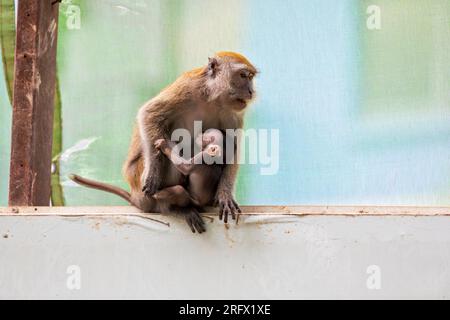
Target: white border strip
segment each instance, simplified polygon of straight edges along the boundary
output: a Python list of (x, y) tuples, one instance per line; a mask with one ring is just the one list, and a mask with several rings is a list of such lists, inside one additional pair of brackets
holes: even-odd
[[(450, 216), (450, 207), (427, 207), (405, 206), (242, 206), (243, 215), (294, 215), (299, 216), (314, 215), (363, 216)], [(128, 206), (107, 206), (89, 207), (0, 207), (0, 216), (121, 216), (119, 215), (147, 217), (151, 215), (162, 215), (155, 213), (145, 214), (141, 212), (136, 208)], [(210, 208), (207, 213), (213, 215), (217, 214), (217, 208)]]

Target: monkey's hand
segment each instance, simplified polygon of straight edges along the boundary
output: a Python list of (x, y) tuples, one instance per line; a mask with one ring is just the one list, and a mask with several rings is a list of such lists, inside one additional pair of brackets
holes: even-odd
[(168, 144), (166, 140), (164, 139), (159, 139), (155, 141), (154, 145), (155, 149), (160, 150), (158, 151), (163, 151), (164, 149), (164, 148), (168, 147)]
[(216, 196), (216, 202), (219, 206), (219, 218), (221, 221), (223, 217), (224, 224), (228, 222), (228, 215), (232, 215), (231, 216), (234, 221), (236, 218), (236, 214), (242, 212), (239, 206), (232, 196), (231, 192), (221, 191), (219, 191)]
[(147, 198), (149, 198), (153, 196), (160, 188), (162, 182), (161, 177), (160, 171), (161, 165), (160, 160), (161, 162), (161, 157), (160, 155), (156, 155), (154, 159), (154, 161), (150, 167), (144, 182), (144, 186), (143, 186), (142, 190)]
[(149, 198), (153, 196), (159, 189), (160, 184), (158, 179), (157, 178), (151, 175), (150, 176), (146, 178), (144, 186), (142, 189), (143, 193), (144, 191), (145, 196)]

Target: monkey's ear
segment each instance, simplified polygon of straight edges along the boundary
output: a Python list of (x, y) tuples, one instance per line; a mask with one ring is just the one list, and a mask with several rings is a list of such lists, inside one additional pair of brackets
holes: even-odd
[(212, 75), (210, 76), (215, 76), (217, 72), (218, 67), (218, 63), (217, 59), (213, 57), (214, 58), (208, 58), (208, 74)]

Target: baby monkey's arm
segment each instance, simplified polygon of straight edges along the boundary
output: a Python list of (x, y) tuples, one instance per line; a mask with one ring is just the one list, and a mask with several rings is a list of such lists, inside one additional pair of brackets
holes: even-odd
[(202, 163), (203, 155), (204, 151), (200, 152), (193, 157), (191, 159), (187, 160), (180, 156), (176, 152), (172, 152), (176, 145), (173, 141), (168, 140), (164, 139), (158, 139), (155, 143), (155, 148), (163, 153), (174, 165), (177, 170), (181, 173), (186, 176), (190, 174), (194, 168), (195, 164)]

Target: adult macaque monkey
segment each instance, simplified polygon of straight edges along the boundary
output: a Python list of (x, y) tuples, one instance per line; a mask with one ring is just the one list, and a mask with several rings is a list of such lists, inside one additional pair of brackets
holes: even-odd
[[(248, 104), (254, 97), (253, 78), (257, 72), (256, 68), (243, 56), (237, 53), (229, 52), (219, 52), (214, 57), (210, 58), (207, 65), (182, 74), (176, 81), (161, 91), (158, 95), (142, 106), (138, 113), (137, 120), (137, 126), (134, 130), (128, 156), (123, 168), (124, 175), (131, 188), (130, 202), (145, 212), (164, 211), (167, 204), (153, 197), (158, 191), (171, 186), (179, 185), (183, 178), (180, 172), (169, 165), (169, 159), (155, 149), (155, 142), (159, 139), (170, 140), (174, 129), (187, 129), (194, 140), (194, 121), (201, 121), (203, 130), (214, 128), (221, 130), (243, 128), (243, 122), (244, 112)], [(240, 210), (233, 196), (233, 191), (238, 169), (236, 152), (234, 162), (224, 166), (215, 194), (215, 201), (220, 207), (219, 218), (226, 221), (229, 214), (233, 219)], [(179, 208), (187, 217), (188, 224), (194, 225), (197, 230), (201, 232), (202, 219), (196, 210), (190, 207)], [(94, 187), (118, 194), (118, 190), (112, 190), (96, 183)], [(82, 185), (89, 186), (90, 180), (75, 176)]]
[[(131, 187), (132, 196), (149, 198), (166, 185), (175, 185), (168, 176), (166, 170), (168, 159), (156, 151), (154, 147), (155, 140), (163, 138), (170, 139), (173, 131), (182, 128), (187, 129), (194, 138), (194, 121), (201, 121), (204, 129), (216, 128), (221, 130), (243, 128), (243, 118), (245, 109), (254, 96), (253, 78), (256, 73), (256, 69), (246, 58), (239, 54), (230, 52), (220, 52), (210, 59), (207, 66), (193, 70), (182, 75), (172, 84), (166, 88), (157, 96), (144, 105), (138, 112), (138, 132), (134, 133), (128, 159), (125, 164), (124, 169), (125, 176)], [(220, 207), (220, 218), (230, 214), (234, 217), (239, 208), (233, 198), (233, 190), (238, 168), (237, 159), (231, 164), (227, 164), (220, 179), (215, 198)]]

